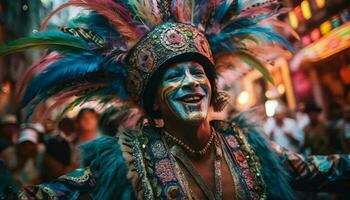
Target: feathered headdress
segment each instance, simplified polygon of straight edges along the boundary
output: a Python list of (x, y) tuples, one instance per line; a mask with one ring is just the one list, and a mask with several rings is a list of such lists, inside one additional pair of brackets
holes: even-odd
[[(20, 105), (27, 108), (29, 115), (38, 103), (42, 102), (49, 98), (53, 98), (57, 100), (53, 107), (67, 103), (72, 97), (76, 97), (74, 101), (69, 104), (66, 110), (91, 100), (99, 100), (102, 104), (115, 100), (131, 101), (140, 104), (144, 101), (143, 97), (150, 84), (152, 77), (158, 73), (164, 64), (182, 57), (189, 57), (197, 60), (204, 65), (211, 82), (215, 87), (215, 57), (222, 53), (236, 53), (246, 62), (261, 72), (266, 79), (272, 82), (272, 78), (264, 65), (264, 60), (259, 60), (254, 49), (263, 45), (283, 46), (289, 50), (293, 50), (286, 40), (263, 23), (267, 20), (278, 26), (284, 25), (273, 18), (284, 11), (279, 0), (136, 0), (70, 0), (53, 11), (42, 23), (40, 32), (34, 33), (30, 36), (13, 41), (0, 48), (0, 56), (29, 49), (44, 49), (48, 50), (41, 60), (29, 67), (18, 91), (18, 95), (21, 99)], [(73, 20), (65, 27), (54, 30), (45, 31), (51, 17), (65, 8), (71, 6), (75, 6), (90, 10), (89, 14), (80, 15)], [(225, 100), (223, 95), (213, 100), (214, 106)]]

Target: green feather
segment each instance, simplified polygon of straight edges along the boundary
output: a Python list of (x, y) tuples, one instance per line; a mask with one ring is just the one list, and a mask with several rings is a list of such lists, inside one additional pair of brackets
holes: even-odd
[(251, 67), (254, 68), (260, 72), (265, 80), (269, 81), (270, 83), (274, 85), (274, 81), (268, 69), (265, 67), (263, 63), (254, 56), (247, 52), (241, 51), (239, 52), (237, 52), (237, 54), (240, 58), (241, 59)]
[(106, 95), (104, 90), (98, 89), (97, 90), (91, 91), (83, 95), (78, 97), (66, 106), (59, 116), (58, 119), (62, 119), (64, 115), (75, 107), (80, 106), (87, 102), (95, 100), (98, 100), (99, 104), (104, 105), (106, 105), (114, 99), (115, 99), (115, 96), (113, 95)]
[(73, 36), (69, 34), (64, 33), (55, 31), (51, 31), (49, 32), (39, 32), (35, 33), (30, 36), (21, 38), (10, 42), (5, 45), (0, 47), (0, 56), (2, 56), (30, 49), (48, 49), (57, 51), (64, 54), (74, 52), (81, 51), (85, 51), (89, 50), (87, 43), (85, 41), (78, 37)]

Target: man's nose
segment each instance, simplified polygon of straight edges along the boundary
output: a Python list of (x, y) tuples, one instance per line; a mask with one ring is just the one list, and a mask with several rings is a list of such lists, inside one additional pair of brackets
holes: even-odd
[(199, 84), (198, 80), (194, 78), (192, 74), (188, 71), (186, 71), (184, 79), (184, 83), (183, 86), (186, 87), (195, 87), (199, 86)]

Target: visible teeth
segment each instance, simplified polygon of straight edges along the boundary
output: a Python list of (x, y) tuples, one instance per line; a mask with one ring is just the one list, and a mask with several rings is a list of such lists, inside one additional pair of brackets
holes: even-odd
[(201, 98), (197, 96), (193, 97), (188, 97), (184, 99), (185, 102), (196, 101), (200, 100)]

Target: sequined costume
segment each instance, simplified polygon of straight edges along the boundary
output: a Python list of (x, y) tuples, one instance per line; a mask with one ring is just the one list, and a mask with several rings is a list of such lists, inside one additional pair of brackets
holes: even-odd
[[(21, 107), (26, 109), (28, 118), (37, 105), (50, 98), (57, 100), (47, 112), (57, 107), (69, 103), (65, 111), (91, 100), (97, 100), (104, 105), (116, 101), (141, 108), (148, 117), (155, 119), (162, 117), (153, 107), (159, 80), (173, 63), (196, 61), (204, 71), (202, 75), (210, 85), (210, 105), (216, 111), (221, 111), (229, 100), (228, 95), (217, 89), (216, 78), (219, 67), (215, 65), (215, 60), (222, 54), (233, 53), (261, 73), (268, 81), (274, 82), (264, 64), (271, 62), (263, 56), (269, 50), (293, 50), (288, 41), (273, 30), (266, 22), (293, 31), (274, 17), (285, 11), (279, 0), (212, 0), (208, 1), (178, 0), (70, 0), (52, 12), (43, 22), (41, 31), (9, 43), (0, 48), (0, 56), (32, 48), (43, 48), (49, 50), (42, 59), (30, 67), (25, 75), (17, 96), (21, 97)], [(173, 144), (164, 138), (164, 129), (146, 126), (139, 130), (130, 130), (119, 133), (117, 137), (104, 137), (93, 141), (82, 146), (82, 168), (61, 177), (55, 181), (21, 190), (10, 190), (4, 195), (16, 199), (76, 199), (87, 196), (94, 199), (196, 199), (186, 176), (184, 166), (191, 167), (183, 148)], [(321, 191), (346, 191), (349, 174), (350, 161), (348, 156), (320, 157), (305, 158), (270, 144), (245, 120), (238, 118), (230, 122), (220, 121), (212, 121), (211, 126), (220, 150), (214, 153), (226, 161), (234, 184), (232, 199), (293, 199), (292, 187)], [(44, 31), (50, 18), (62, 9), (69, 6), (80, 6), (92, 12), (84, 13), (71, 21), (68, 27), (62, 27), (58, 30)], [(203, 188), (208, 199), (220, 199), (220, 187), (214, 194)]]
[[(84, 151), (83, 167), (61, 177), (56, 181), (28, 188), (19, 195), (20, 199), (30, 198), (45, 199), (77, 199), (81, 195), (87, 195), (94, 199), (192, 199), (192, 194), (186, 179), (175, 158), (183, 151), (176, 146), (169, 146), (161, 134), (162, 130), (154, 127), (146, 127), (141, 135), (134, 132), (125, 132), (118, 137), (104, 137), (86, 144), (82, 147)], [(261, 137), (253, 127), (241, 119), (237, 119), (232, 122), (218, 121), (212, 121), (212, 125), (220, 137), (221, 144), (224, 150), (225, 159), (229, 161), (235, 185), (235, 195), (232, 199), (294, 199), (292, 188), (304, 191), (313, 191), (346, 192), (349, 187), (350, 157), (345, 155), (323, 156), (312, 156), (305, 158), (300, 155), (287, 151), (275, 144), (268, 145), (266, 141)]]

